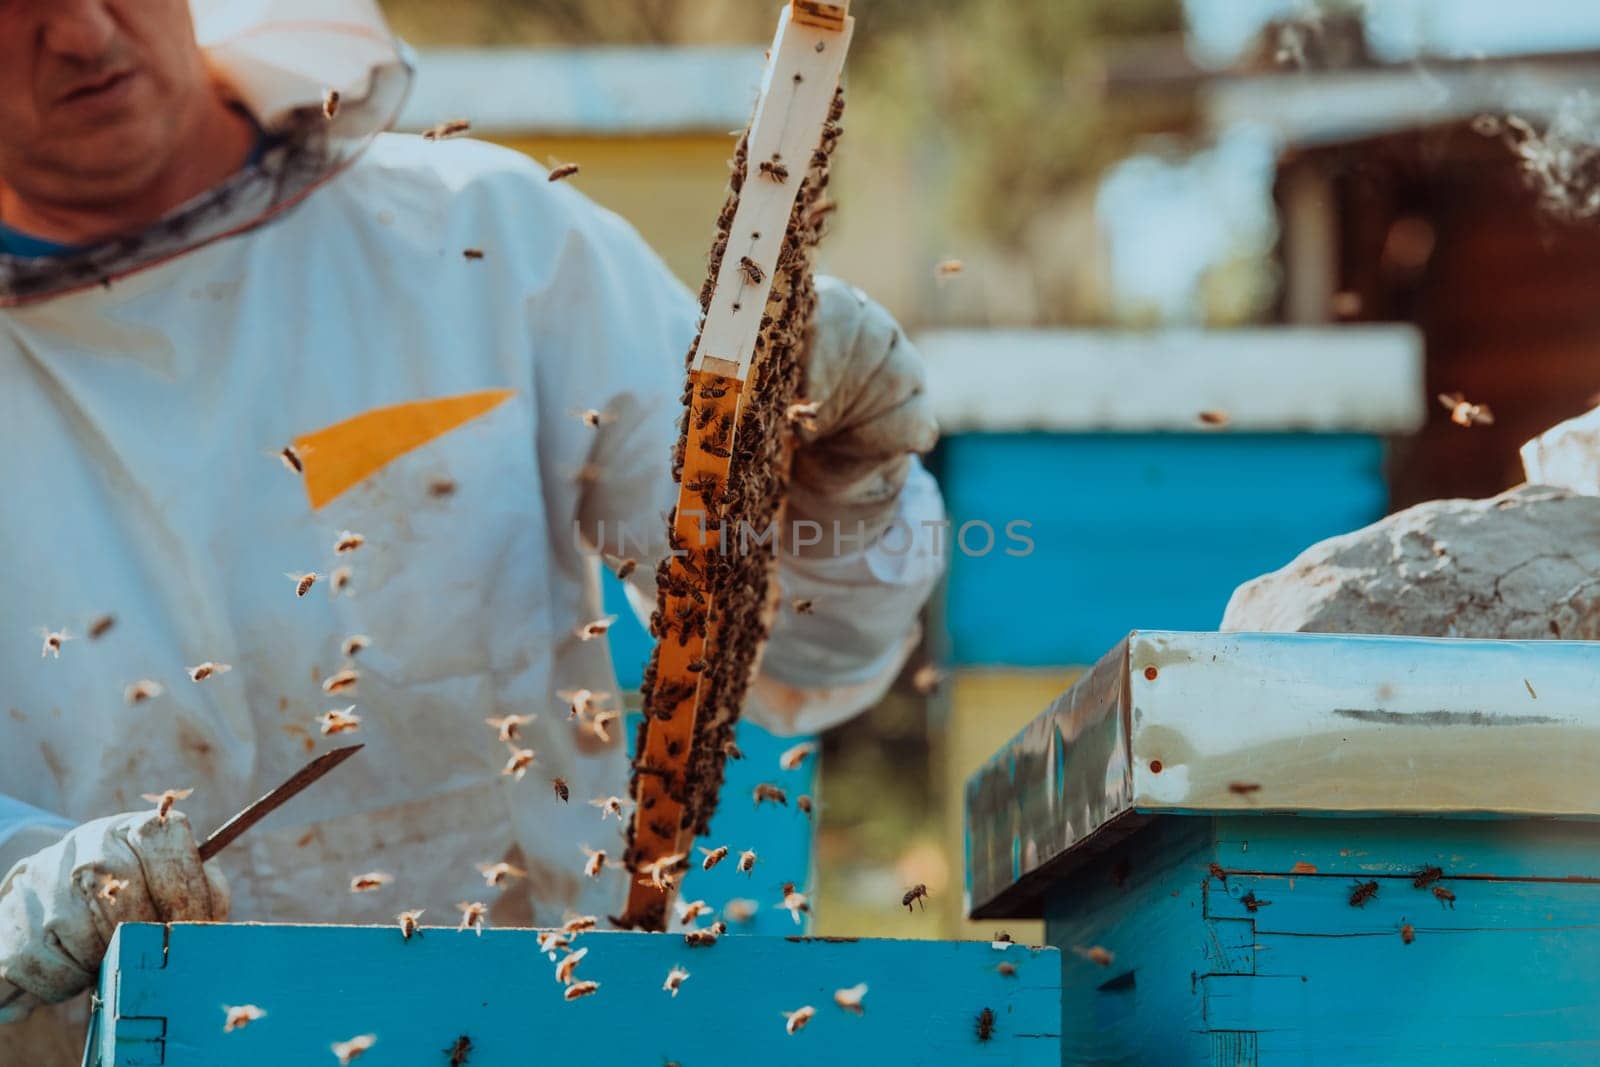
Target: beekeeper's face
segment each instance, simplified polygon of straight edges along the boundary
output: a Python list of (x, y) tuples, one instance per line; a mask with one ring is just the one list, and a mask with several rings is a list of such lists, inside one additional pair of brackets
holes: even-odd
[(49, 202), (90, 204), (138, 190), (169, 165), (186, 123), (199, 113), (210, 84), (195, 38), (187, 0), (0, 0), (0, 182)]

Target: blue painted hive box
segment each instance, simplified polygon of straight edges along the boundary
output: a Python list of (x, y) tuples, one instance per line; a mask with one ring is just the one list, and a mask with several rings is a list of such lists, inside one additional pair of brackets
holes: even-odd
[[(1054, 949), (966, 943), (727, 936), (706, 947), (689, 947), (682, 935), (591, 932), (576, 937), (572, 948), (585, 951), (571, 977), (598, 985), (590, 994), (569, 1001), (535, 929), (489, 929), (481, 934), (429, 927), (406, 940), (397, 927), (188, 924), (123, 924), (114, 935), (102, 972), (85, 1063), (94, 1067), (330, 1067), (339, 1062), (334, 1045), (370, 1038), (370, 1047), (352, 1061), (359, 1067), (508, 1067), (512, 1065), (565, 1064), (659, 1067), (664, 1064), (1054, 1064), (1059, 1058), (1060, 969)], [(227, 1008), (251, 1004), (265, 1014), (242, 1026), (226, 1030)], [(835, 1002), (837, 990), (858, 991), (859, 1013)], [(791, 1034), (789, 1015), (809, 1006), (815, 1012)], [(677, 967), (686, 972), (675, 994), (663, 986)]]
[(1442, 640), (1393, 637), (1134, 632), (991, 760), (967, 785), (968, 908), (974, 918), (1042, 918), (1062, 963), (1062, 1063), (1197, 1064), (1580, 1064), (1600, 1059), (1600, 825), (1600, 644)]

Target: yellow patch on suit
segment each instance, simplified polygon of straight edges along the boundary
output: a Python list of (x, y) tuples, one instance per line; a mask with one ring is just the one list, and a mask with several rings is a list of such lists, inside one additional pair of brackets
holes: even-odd
[(413, 401), (372, 410), (295, 439), (294, 444), (303, 464), (303, 480), (312, 509), (320, 508), (398, 457), (417, 448), (500, 405), (514, 394), (515, 390), (497, 389), (428, 400)]

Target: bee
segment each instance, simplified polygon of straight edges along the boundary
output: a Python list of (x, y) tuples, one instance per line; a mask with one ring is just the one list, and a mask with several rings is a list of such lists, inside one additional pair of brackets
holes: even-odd
[(593, 930), (599, 924), (596, 916), (577, 916), (567, 920), (563, 925), (562, 931), (569, 934), (575, 934)]
[(573, 983), (576, 968), (586, 955), (588, 951), (587, 947), (573, 951), (569, 951), (557, 965), (555, 971), (555, 977), (557, 981), (569, 985)]
[(925, 899), (929, 896), (927, 885), (919, 883), (913, 886), (905, 892), (902, 898), (902, 904), (907, 908), (908, 912), (912, 911), (912, 905), (914, 901), (925, 910)]
[(555, 793), (564, 803), (568, 802), (570, 798), (570, 791), (567, 781), (562, 777), (555, 777), (552, 781), (552, 785)]
[(647, 877), (640, 882), (662, 891), (670, 891), (673, 885), (669, 871), (687, 857), (685, 853), (677, 853), (656, 859), (644, 865), (641, 870)]
[(588, 858), (583, 871), (587, 877), (593, 878), (598, 877), (607, 862), (607, 853), (603, 850), (592, 850), (583, 845), (583, 851), (587, 854)]
[(787, 798), (785, 792), (780, 788), (769, 783), (760, 783), (753, 790), (754, 803), (757, 808), (764, 801), (772, 801), (787, 807)]
[(758, 168), (759, 172), (763, 177), (768, 178), (778, 184), (783, 184), (788, 180), (789, 172), (787, 168), (781, 161), (778, 153), (774, 153), (772, 159), (759, 162)]
[(337, 90), (328, 89), (324, 91), (322, 103), (322, 111), (326, 119), (331, 120), (338, 114), (341, 96)]
[(1196, 416), (1197, 420), (1201, 425), (1218, 428), (1226, 427), (1231, 421), (1230, 415), (1225, 411), (1213, 409), (1199, 411)]
[(719, 938), (727, 933), (728, 928), (727, 923), (719, 919), (711, 924), (707, 931)]
[(304, 463), (300, 452), (292, 445), (286, 445), (276, 454), (285, 468), (296, 474), (304, 474)]
[(1444, 873), (1439, 866), (1424, 866), (1413, 878), (1413, 888), (1422, 889), (1440, 880)]
[(423, 132), (422, 137), (428, 141), (439, 141), (458, 136), (470, 130), (471, 125), (469, 120), (463, 119), (453, 119), (434, 126)]
[(797, 614), (806, 615), (812, 614), (814, 609), (814, 600), (810, 598), (795, 598), (791, 603), (791, 607)]
[(567, 986), (564, 995), (564, 1000), (571, 1001), (596, 993), (600, 983), (593, 981), (580, 981)]
[(191, 681), (197, 683), (217, 675), (226, 673), (232, 669), (228, 664), (208, 661), (186, 669)]
[(419, 919), (426, 909), (415, 909), (400, 912), (396, 917), (404, 941), (409, 941), (411, 937), (419, 931)]
[(997, 951), (1005, 951), (1015, 943), (1013, 937), (1006, 931), (1002, 930), (997, 932), (991, 942), (991, 947)]
[(813, 815), (814, 801), (809, 795), (800, 795), (796, 801), (796, 806), (799, 811), (805, 814), (808, 818)]
[(493, 888), (501, 887), (508, 879), (513, 880), (525, 877), (526, 872), (505, 861), (501, 861), (493, 864), (479, 864), (477, 868), (484, 878), (487, 886)]
[(1004, 961), (995, 967), (997, 972), (1004, 977), (1015, 977), (1017, 972), (1016, 965), (1008, 961)]
[(689, 972), (675, 965), (669, 972), (663, 984), (662, 989), (669, 992), (675, 998), (683, 981), (690, 976)]
[(347, 592), (353, 577), (353, 569), (347, 565), (341, 565), (333, 570), (329, 576), (330, 597), (337, 597)]
[(551, 169), (548, 174), (548, 181), (554, 182), (563, 180), (579, 173), (580, 167), (578, 163), (568, 162), (559, 165)]
[(471, 261), (479, 261), (485, 258), (485, 252), (480, 248), (474, 247), (464, 248), (462, 254), (464, 259)]
[(114, 627), (116, 620), (115, 615), (106, 614), (97, 617), (91, 621), (87, 630), (88, 639), (97, 640), (102, 637)]
[(428, 486), (429, 495), (436, 499), (442, 499), (451, 496), (456, 492), (457, 484), (454, 480), (447, 477), (442, 477), (431, 480)]
[(765, 275), (760, 265), (748, 256), (741, 257), (739, 266), (744, 278), (748, 284), (755, 286), (761, 285), (765, 279)]
[(1375, 881), (1356, 881), (1353, 886), (1349, 896), (1349, 904), (1353, 907), (1362, 907), (1379, 892), (1379, 884)]
[(624, 818), (623, 808), (624, 802), (622, 798), (615, 796), (592, 799), (589, 803), (601, 809), (603, 822), (608, 815), (615, 815), (621, 822)]
[(782, 753), (779, 760), (780, 768), (786, 771), (792, 771), (798, 769), (808, 757), (815, 752), (816, 746), (814, 742), (803, 742), (788, 749)]
[(1433, 895), (1440, 901), (1442, 906), (1447, 905), (1453, 911), (1456, 899), (1456, 895), (1450, 890), (1440, 885), (1437, 885), (1432, 888)]
[(242, 1028), (266, 1015), (264, 1010), (255, 1005), (247, 1004), (246, 1005), (230, 1006), (224, 1005), (225, 1019), (223, 1029), (226, 1034)]
[(705, 855), (702, 864), (703, 870), (709, 871), (724, 859), (729, 853), (729, 846), (720, 846), (713, 848), (700, 847), (700, 851)]
[(734, 741), (729, 740), (724, 742), (723, 746), (723, 752), (726, 758), (736, 760), (741, 760), (745, 758), (742, 752)]
[(869, 988), (866, 983), (860, 983), (854, 986), (836, 990), (834, 994), (834, 1001), (838, 1007), (859, 1016), (864, 1015), (863, 999)]
[(590, 723), (590, 728), (593, 733), (602, 743), (610, 744), (612, 739), (609, 729), (610, 725), (620, 719), (620, 712), (613, 709), (608, 709), (596, 713)]
[(1403, 923), (1400, 929), (1400, 934), (1403, 944), (1409, 945), (1413, 943), (1415, 938), (1415, 930), (1413, 925), (1408, 923)]
[(689, 947), (711, 947), (716, 943), (720, 935), (711, 930), (696, 930), (688, 930), (684, 935), (685, 944)]
[(500, 717), (491, 717), (484, 720), (486, 724), (496, 729), (498, 741), (509, 743), (520, 739), (522, 726), (529, 724), (537, 718), (536, 714), (519, 715), (513, 714)]
[(1262, 788), (1259, 783), (1236, 781), (1229, 783), (1228, 788), (1230, 793), (1244, 797), (1248, 797)]
[(450, 1046), (442, 1051), (449, 1056), (449, 1067), (465, 1067), (472, 1048), (470, 1036), (462, 1034)]
[(597, 428), (603, 424), (608, 423), (614, 420), (614, 416), (597, 409), (573, 409), (572, 414), (576, 417), (586, 426), (593, 428)]
[(962, 272), (963, 264), (961, 260), (952, 258), (942, 261), (935, 266), (936, 277), (942, 279), (951, 277)]
[(96, 895), (103, 900), (114, 905), (118, 894), (129, 885), (128, 881), (117, 878), (107, 873), (101, 875), (101, 883)]
[(345, 668), (331, 675), (323, 681), (322, 688), (325, 693), (332, 694), (353, 690), (357, 686), (359, 679), (359, 672), (353, 668)]
[(637, 559), (630, 557), (622, 560), (615, 572), (615, 576), (620, 580), (626, 580), (636, 570), (638, 563)]
[(534, 763), (536, 756), (536, 750), (529, 748), (519, 748), (511, 744), (507, 745), (509, 756), (501, 772), (504, 775), (511, 776), (518, 781), (522, 780), (530, 766)]
[(141, 794), (142, 799), (157, 805), (157, 814), (158, 822), (164, 824), (175, 803), (192, 795), (194, 791), (193, 787), (182, 789), (167, 789), (159, 793), (149, 793)]
[(1212, 862), (1209, 866), (1209, 874), (1224, 885), (1226, 885), (1227, 875), (1224, 869), (1219, 863)]
[(1488, 404), (1475, 404), (1467, 401), (1464, 395), (1458, 392), (1450, 394), (1439, 394), (1438, 399), (1442, 406), (1450, 411), (1451, 422), (1463, 427), (1471, 427), (1477, 425), (1493, 425), (1494, 418)]
[(992, 1037), (994, 1032), (996, 1019), (995, 1014), (991, 1008), (985, 1007), (980, 1012), (976, 1020), (975, 1026), (977, 1039), (981, 1043), (987, 1043)]
[(1252, 914), (1258, 911), (1259, 907), (1268, 906), (1272, 903), (1271, 900), (1259, 899), (1252, 889), (1240, 898), (1240, 903)]
[(371, 643), (370, 638), (362, 634), (355, 634), (346, 638), (341, 645), (341, 653), (344, 658), (351, 659), (367, 649)]
[(325, 737), (360, 730), (361, 716), (354, 714), (355, 704), (342, 709), (330, 709), (313, 720), (319, 723), (321, 732)]
[(798, 892), (793, 882), (787, 882), (783, 884), (781, 906), (788, 910), (794, 923), (798, 925), (802, 922), (801, 914), (809, 911), (809, 902), (806, 894)]
[(807, 1004), (792, 1012), (782, 1012), (786, 1019), (786, 1032), (790, 1035), (797, 1033), (814, 1017), (815, 1009)]
[(703, 657), (692, 660), (686, 665), (686, 669), (692, 673), (701, 673), (709, 668), (709, 662)]
[(376, 1042), (377, 1038), (376, 1034), (369, 1033), (356, 1036), (346, 1041), (332, 1043), (331, 1048), (341, 1067), (347, 1067), (350, 1063), (372, 1047)]
[(728, 919), (741, 924), (750, 922), (760, 907), (756, 901), (744, 898), (733, 898), (724, 903), (723, 912)]
[(603, 617), (583, 624), (576, 628), (576, 636), (584, 642), (605, 635), (617, 619), (617, 615), (608, 615)]
[(784, 418), (787, 422), (807, 432), (815, 432), (817, 428), (816, 417), (820, 406), (818, 402), (798, 401), (786, 407)]
[(1114, 954), (1103, 947), (1097, 945), (1086, 948), (1075, 946), (1071, 950), (1085, 959), (1102, 967), (1109, 967), (1114, 959)]
[(345, 554), (356, 551), (364, 545), (366, 540), (364, 535), (348, 530), (342, 530), (337, 538), (334, 547), (335, 554)]
[(538, 941), (539, 951), (546, 954), (551, 961), (555, 961), (557, 950), (569, 949), (572, 938), (570, 934), (563, 930), (551, 930), (541, 934)]
[(456, 906), (462, 913), (462, 918), (458, 929), (464, 931), (471, 928), (480, 936), (487, 913), (487, 906), (480, 902), (460, 902)]
[(681, 924), (687, 926), (702, 914), (708, 914), (712, 910), (705, 900), (697, 900), (690, 902), (677, 901), (676, 908), (679, 914)]
[(737, 867), (737, 870), (748, 875), (752, 874), (754, 866), (757, 861), (757, 854), (755, 850), (750, 849), (740, 851)]
[(285, 576), (295, 582), (296, 597), (303, 598), (315, 584), (319, 580), (324, 576), (314, 571), (301, 573), (285, 572)]
[(41, 651), (41, 659), (47, 656), (58, 659), (63, 643), (73, 638), (65, 629), (54, 631), (42, 627), (39, 632), (43, 639)]
[(164, 692), (164, 688), (160, 683), (147, 679), (132, 683), (125, 687), (124, 696), (126, 703), (131, 706), (159, 696)]
[(937, 690), (943, 679), (943, 674), (934, 664), (926, 663), (917, 668), (913, 674), (911, 680), (914, 690), (924, 696), (930, 695)]
[(355, 876), (350, 880), (349, 889), (351, 893), (368, 892), (378, 890), (393, 882), (393, 876), (382, 871), (374, 871)]

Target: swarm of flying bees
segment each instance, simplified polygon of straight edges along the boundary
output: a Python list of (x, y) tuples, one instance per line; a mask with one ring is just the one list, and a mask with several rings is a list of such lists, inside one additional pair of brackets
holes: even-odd
[(1450, 412), (1451, 421), (1460, 426), (1465, 427), (1493, 425), (1494, 421), (1492, 412), (1487, 404), (1476, 404), (1468, 401), (1461, 392), (1446, 394), (1439, 394), (1438, 399), (1442, 406)]

